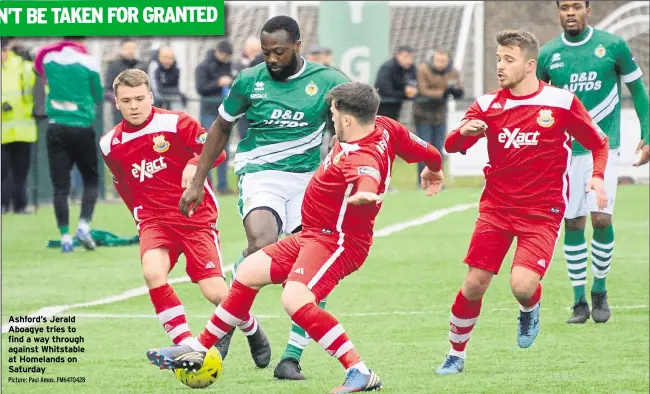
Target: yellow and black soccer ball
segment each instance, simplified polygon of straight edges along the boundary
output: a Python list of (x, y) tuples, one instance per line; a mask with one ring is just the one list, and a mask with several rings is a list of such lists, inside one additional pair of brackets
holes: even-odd
[(190, 388), (207, 388), (222, 376), (223, 365), (221, 357), (218, 351), (213, 347), (207, 352), (202, 366), (199, 370), (192, 372), (182, 369), (175, 369), (174, 372), (178, 380)]

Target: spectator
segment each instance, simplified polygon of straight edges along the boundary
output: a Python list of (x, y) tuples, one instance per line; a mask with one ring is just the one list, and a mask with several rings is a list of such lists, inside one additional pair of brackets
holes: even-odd
[(331, 49), (329, 48), (323, 48), (322, 60), (323, 62), (322, 64), (328, 67), (336, 70), (340, 72), (350, 80), (350, 78), (338, 68), (333, 66), (333, 59), (332, 57), (333, 53)]
[(47, 147), (51, 179), (54, 191), (54, 207), (57, 225), (62, 236), (62, 252), (73, 252), (73, 240), (69, 233), (69, 214), (68, 197), (70, 190), (70, 174), (72, 166), (76, 164), (83, 178), (84, 187), (79, 224), (75, 236), (86, 249), (94, 250), (96, 245), (90, 234), (90, 225), (98, 195), (98, 160), (96, 136), (92, 126), (96, 116), (96, 106), (102, 103), (104, 94), (100, 76), (100, 61), (87, 51), (84, 37), (66, 37), (63, 41), (45, 46), (38, 51), (34, 63), (36, 71), (45, 77), (49, 90), (46, 100), (46, 112), (49, 119), (47, 134)]
[(181, 71), (177, 64), (174, 52), (172, 48), (168, 46), (161, 46), (158, 50), (158, 56), (157, 61), (151, 64), (149, 76), (152, 84), (151, 88), (154, 96), (154, 101), (158, 107), (166, 109), (179, 111), (184, 109), (187, 105), (187, 99), (180, 89), (180, 75)]
[(306, 60), (313, 62), (318, 64), (325, 65), (325, 49), (317, 45), (313, 45), (307, 53), (306, 56)]
[(254, 58), (262, 53), (260, 39), (256, 37), (249, 37), (246, 41), (243, 49), (238, 60), (232, 64), (232, 68), (233, 76), (235, 76), (242, 70), (251, 66), (251, 63)]
[(395, 56), (382, 64), (377, 74), (375, 85), (381, 98), (378, 115), (382, 115), (398, 121), (404, 99), (413, 99), (417, 94), (417, 82), (416, 69), (413, 64), (413, 49), (408, 46), (399, 46), (396, 51)]
[(253, 67), (264, 62), (264, 54), (262, 53), (260, 53), (251, 61), (249, 67)]
[(37, 138), (37, 127), (33, 116), (34, 104), (33, 90), (36, 80), (32, 62), (24, 59), (18, 54), (11, 50), (11, 40), (4, 36), (0, 41), (2, 74), (1, 131), (2, 175), (2, 214), (8, 213), (12, 207), (13, 212), (19, 214), (26, 214), (30, 213), (27, 209), (27, 177), (29, 172), (32, 147)]
[(141, 67), (142, 65), (136, 56), (137, 46), (136, 41), (132, 38), (124, 38), (121, 42), (120, 49), (117, 57), (109, 62), (107, 68), (105, 75), (104, 82), (105, 99), (111, 104), (112, 120), (113, 125), (117, 125), (122, 119), (121, 112), (115, 107), (115, 96), (112, 85), (116, 77), (124, 70)]
[[(427, 54), (426, 61), (419, 65), (417, 72), (418, 89), (420, 98), (414, 103), (413, 114), (418, 136), (433, 145), (442, 153), (446, 134), (447, 110), (447, 99), (449, 95), (457, 99), (462, 97), (463, 89), (460, 80), (460, 73), (453, 66), (448, 52), (443, 49), (438, 49)], [(424, 163), (419, 163), (419, 170), (417, 177), (419, 185), (419, 175), (424, 167)]]
[[(209, 50), (204, 61), (197, 66), (195, 76), (196, 88), (198, 93), (201, 98), (200, 111), (200, 121), (203, 127), (208, 129), (216, 119), (218, 115), (218, 108), (222, 100), (228, 94), (233, 81), (233, 70), (231, 59), (233, 52), (233, 46), (228, 40), (222, 40), (217, 45), (216, 49)], [(221, 194), (232, 194), (234, 193), (227, 183), (227, 176), (228, 172), (227, 161), (217, 166), (217, 191)], [(229, 146), (227, 142), (226, 151), (230, 157)]]

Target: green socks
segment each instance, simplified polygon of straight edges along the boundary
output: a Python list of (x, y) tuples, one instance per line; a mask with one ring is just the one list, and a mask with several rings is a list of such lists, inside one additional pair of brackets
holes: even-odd
[(232, 286), (232, 284), (235, 280), (235, 277), (236, 271), (241, 263), (243, 262), (245, 258), (243, 255), (243, 253), (241, 253), (236, 261), (235, 260), (234, 266), (232, 272), (232, 277), (230, 285)]
[[(296, 360), (300, 361), (303, 352), (310, 340), (310, 338), (306, 332), (299, 326), (292, 322), (289, 340), (288, 344), (281, 358), (282, 359), (292, 358)], [(320, 308), (324, 309), (326, 304), (326, 300), (324, 298), (319, 304)]]
[[(582, 299), (586, 299), (587, 268), (588, 254), (587, 247), (585, 239), (584, 230), (576, 231), (565, 231), (564, 244), (564, 251), (567, 262), (568, 275), (574, 290), (574, 303), (578, 303)], [(613, 254), (614, 240), (614, 233), (613, 226), (611, 225), (603, 229), (594, 228), (593, 238), (591, 242), (592, 270), (594, 276), (594, 280), (591, 291), (597, 293), (606, 291), (606, 277), (611, 267), (611, 259)]]
[(574, 293), (574, 304), (585, 299), (585, 289), (587, 281), (587, 264), (588, 256), (584, 230), (572, 231), (566, 230), (564, 238), (564, 251), (567, 262), (568, 275), (572, 284)]
[(594, 282), (592, 286), (592, 292), (606, 292), (606, 277), (611, 267), (611, 261), (613, 253), (614, 241), (614, 233), (613, 226), (611, 225), (603, 229), (594, 229), (593, 238), (591, 244), (592, 266), (592, 270), (594, 277)]
[(61, 235), (65, 235), (69, 233), (69, 227), (68, 225), (64, 225), (60, 227), (59, 226), (60, 233)]

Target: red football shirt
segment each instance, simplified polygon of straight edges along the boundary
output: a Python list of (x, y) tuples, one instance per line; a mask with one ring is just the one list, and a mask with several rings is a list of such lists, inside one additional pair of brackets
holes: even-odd
[[(177, 206), (184, 190), (181, 186), (182, 173), (189, 160), (198, 164), (197, 158), (207, 137), (207, 133), (196, 120), (182, 112), (168, 111), (154, 107), (153, 111), (143, 124), (134, 128), (124, 120), (100, 139), (100, 146), (103, 158), (112, 173), (115, 185), (120, 195), (131, 211), (138, 224), (150, 220), (181, 225), (193, 225), (204, 226), (208, 223), (216, 223), (218, 214), (218, 204), (212, 188), (206, 180), (206, 197), (191, 218), (184, 217)], [(225, 154), (221, 154), (215, 165), (225, 161)]]
[(351, 240), (359, 246), (366, 248), (371, 246), (375, 219), (381, 207), (381, 203), (355, 206), (347, 204), (346, 199), (356, 193), (361, 181), (365, 186), (363, 191), (373, 191), (383, 197), (390, 183), (392, 167), (396, 155), (411, 163), (423, 161), (435, 172), (441, 168), (441, 155), (435, 148), (408, 131), (403, 125), (386, 117), (378, 116), (372, 133), (360, 140), (343, 143), (336, 143), (314, 175), (306, 190), (302, 208), (302, 222), (303, 230), (338, 235), (340, 245), (346, 240)]
[[(568, 201), (568, 173), (571, 157), (571, 135), (587, 149), (596, 150), (607, 144), (607, 137), (591, 118), (588, 112), (575, 95), (565, 90), (550, 86), (540, 81), (539, 89), (529, 96), (513, 96), (508, 89), (500, 89), (479, 97), (470, 107), (460, 125), (448, 135), (445, 145), (446, 151), (463, 153), (478, 141), (484, 135), (467, 137), (461, 135), (459, 130), (465, 122), (475, 119), (483, 120), (489, 126), (484, 134), (487, 139), (487, 145), (489, 161), (485, 167), (485, 186), (481, 197), (479, 211), (484, 212), (508, 212), (543, 216), (555, 220), (563, 217)], [(571, 192), (580, 193), (585, 191), (577, 190)]]

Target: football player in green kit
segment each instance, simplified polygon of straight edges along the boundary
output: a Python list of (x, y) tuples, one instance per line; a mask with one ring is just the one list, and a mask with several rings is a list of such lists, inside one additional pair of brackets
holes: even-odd
[[(238, 207), (249, 244), (235, 264), (234, 274), (244, 258), (277, 241), (280, 234), (290, 235), (300, 230), (302, 201), (308, 184), (321, 162), (320, 149), (331, 115), (325, 98), (331, 88), (350, 81), (339, 71), (304, 59), (300, 54), (300, 30), (296, 20), (282, 15), (269, 19), (262, 29), (260, 38), (265, 62), (242, 71), (234, 82), (228, 95), (219, 108), (219, 116), (210, 129), (192, 185), (186, 191), (178, 207), (188, 216), (203, 198), (203, 187), (210, 165), (206, 168), (204, 163), (212, 163), (224, 148), (233, 125), (240, 118), (245, 116), (250, 123), (246, 136), (238, 145), (234, 160), (235, 173), (239, 176), (240, 197)], [(302, 353), (310, 340), (305, 331), (294, 323), (286, 349), (274, 371), (274, 376), (279, 379), (304, 380), (299, 363)], [(319, 305), (324, 308), (324, 299)]]
[[(649, 154), (648, 117), (648, 92), (642, 80), (642, 74), (626, 41), (621, 37), (594, 28), (587, 23), (590, 12), (589, 1), (556, 1), (564, 33), (542, 46), (538, 64), (538, 78), (574, 93), (589, 111), (593, 119), (609, 138), (610, 152), (605, 177), (605, 186), (609, 202), (606, 209), (600, 210), (596, 207), (594, 194), (581, 193), (591, 173), (592, 162), (590, 152), (574, 140), (569, 177), (569, 201), (565, 217), (564, 250), (568, 265), (568, 273), (574, 292), (573, 312), (567, 324), (584, 324), (591, 316), (596, 323), (605, 323), (612, 317), (607, 300), (606, 278), (611, 266), (615, 242), (612, 221), (618, 178), (617, 167), (620, 154), (621, 82), (628, 86), (641, 127), (641, 137), (636, 153), (641, 153), (641, 157), (635, 165), (639, 166), (648, 163)], [(594, 233), (591, 243), (592, 270), (594, 279), (591, 291), (592, 311), (586, 299), (587, 269), (588, 256), (585, 229), (587, 214), (590, 214)]]

